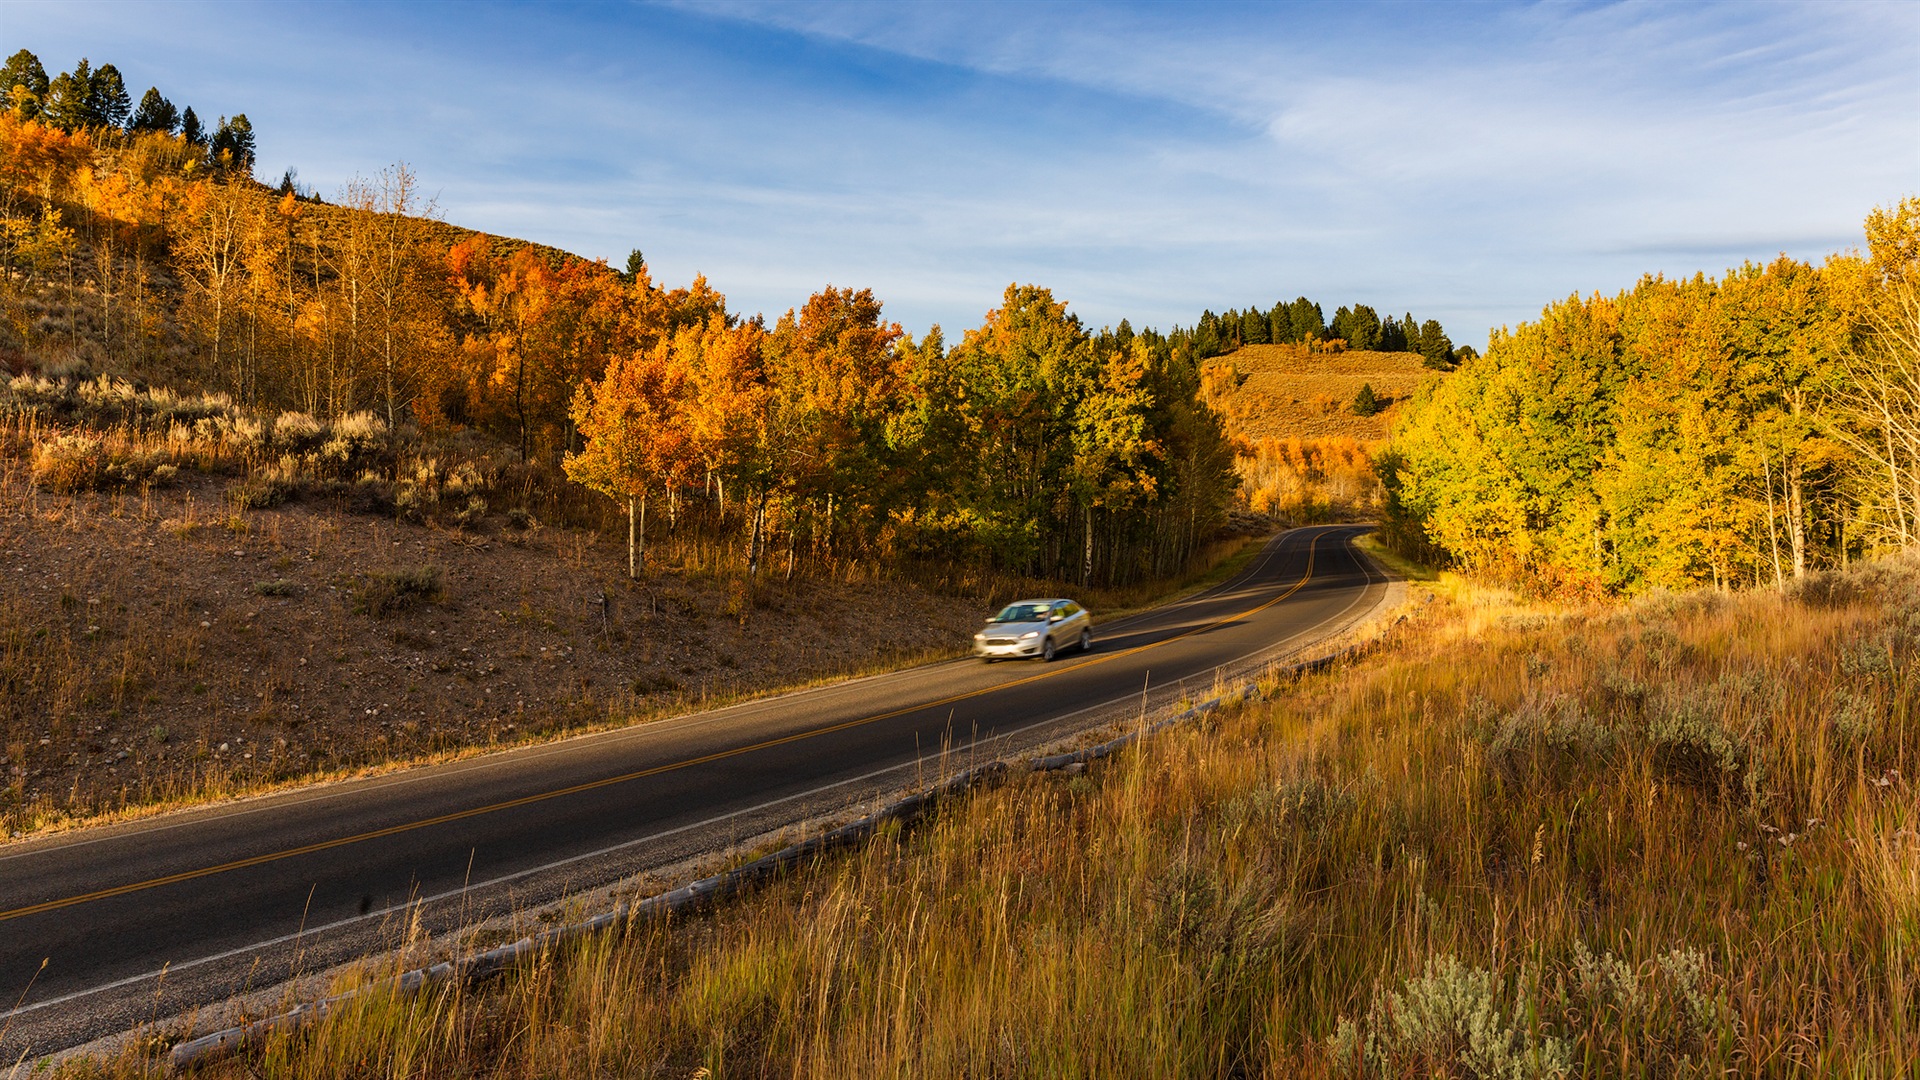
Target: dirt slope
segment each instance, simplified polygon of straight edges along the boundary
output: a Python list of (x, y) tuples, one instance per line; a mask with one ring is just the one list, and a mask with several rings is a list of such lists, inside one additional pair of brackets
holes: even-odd
[(416, 526), (307, 501), (259, 511), (233, 511), (221, 497), (226, 481), (187, 473), (175, 488), (59, 497), (35, 491), (16, 476), (0, 486), (0, 810), (9, 832), (181, 794), (214, 794), (498, 741), (820, 677), (897, 657), (958, 650), (980, 612), (900, 581), (766, 583), (751, 607), (738, 583), (669, 573), (629, 586), (623, 545), (582, 532), (487, 523), (478, 531)]

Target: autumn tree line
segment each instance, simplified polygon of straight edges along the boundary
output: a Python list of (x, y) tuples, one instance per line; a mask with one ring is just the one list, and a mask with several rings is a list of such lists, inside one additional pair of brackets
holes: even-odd
[(1183, 571), (1213, 535), (1234, 495), (1231, 446), (1216, 414), (1197, 399), (1197, 359), (1190, 344), (1152, 333), (1091, 331), (1045, 288), (1013, 285), (980, 325), (950, 344), (937, 326), (917, 341), (888, 319), (869, 290), (827, 287), (780, 318), (742, 317), (702, 278), (682, 288), (658, 285), (638, 253), (625, 269), (443, 225), (405, 166), (354, 182), (325, 204), (268, 189), (237, 171), (201, 170), (196, 148), (180, 132), (65, 130), (16, 111), (0, 115), (0, 359), (16, 371), (113, 373), (152, 384), (222, 392), (260, 413), (295, 412), (326, 420), (369, 414), (389, 430), (434, 439), (469, 432), (558, 485), (569, 475), (610, 497), (631, 523), (633, 569), (644, 572), (647, 535), (724, 537), (750, 573), (847, 560), (921, 559), (1100, 584), (1129, 582)]
[(1648, 589), (1778, 584), (1888, 548), (1920, 543), (1920, 199), (1908, 198), (1865, 219), (1867, 252), (1834, 255), (1818, 266), (1788, 258), (1680, 281), (1651, 276), (1615, 296), (1573, 296), (1546, 307), (1538, 320), (1492, 334), (1487, 352), (1417, 395), (1397, 426), (1379, 470), (1388, 488), (1392, 530), (1401, 546), (1473, 568), (1578, 592), (1640, 592)]
[(110, 62), (95, 68), (83, 57), (72, 69), (50, 78), (40, 59), (28, 49), (19, 49), (0, 68), (0, 110), (68, 133), (87, 132), (98, 138), (122, 134), (179, 134), (186, 145), (196, 150), (192, 163), (211, 169), (250, 172), (255, 161), (255, 137), (245, 113), (219, 118), (214, 128), (208, 129), (190, 105), (179, 109), (155, 87), (149, 87), (136, 106), (131, 99), (122, 73)]

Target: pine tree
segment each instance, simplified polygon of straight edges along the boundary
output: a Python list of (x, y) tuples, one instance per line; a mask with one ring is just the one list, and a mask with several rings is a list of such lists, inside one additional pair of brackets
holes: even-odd
[(1319, 340), (1325, 336), (1325, 326), (1323, 313), (1319, 305), (1302, 296), (1296, 299), (1290, 306), (1289, 314), (1294, 341), (1306, 341)]
[(1348, 342), (1350, 348), (1358, 350), (1372, 350), (1379, 347), (1380, 335), (1380, 319), (1375, 309), (1363, 304), (1356, 304), (1349, 315), (1347, 333), (1342, 335)]
[(184, 140), (190, 145), (204, 147), (207, 142), (207, 136), (202, 124), (192, 107), (188, 105), (181, 114), (180, 132)]
[(1352, 412), (1359, 417), (1370, 417), (1380, 412), (1381, 406), (1370, 384), (1363, 383), (1352, 403)]
[(131, 108), (131, 101), (120, 72), (115, 65), (106, 62), (93, 75), (88, 86), (88, 111), (94, 125), (125, 128)]
[(1352, 312), (1350, 308), (1344, 305), (1337, 309), (1328, 327), (1331, 336), (1352, 343)]
[(646, 270), (646, 261), (641, 249), (635, 248), (630, 250), (626, 263), (624, 277), (629, 283), (637, 280)]
[(1386, 352), (1403, 352), (1407, 350), (1407, 334), (1404, 324), (1393, 317), (1388, 315), (1382, 326), (1378, 350)]
[(1437, 320), (1428, 319), (1421, 325), (1419, 351), (1428, 367), (1440, 370), (1451, 370), (1454, 365), (1453, 348), (1450, 340)]
[(1269, 340), (1274, 343), (1284, 343), (1297, 340), (1292, 327), (1290, 312), (1287, 304), (1283, 301), (1276, 303), (1268, 315), (1269, 331)]
[(250, 124), (245, 114), (237, 114), (230, 119), (222, 117), (212, 142), (211, 155), (216, 166), (223, 171), (250, 174), (255, 160), (254, 137)]
[(128, 126), (129, 131), (171, 134), (179, 124), (179, 116), (175, 107), (154, 88), (150, 87), (145, 93)]
[(49, 90), (48, 75), (36, 55), (23, 48), (11, 56), (0, 71), (0, 111), (11, 111), (18, 106), (23, 119), (37, 119)]
[(1241, 339), (1244, 344), (1264, 344), (1269, 342), (1269, 324), (1265, 316), (1256, 309), (1250, 309), (1240, 318)]
[(94, 101), (91, 86), (93, 74), (89, 61), (84, 58), (77, 63), (72, 71), (63, 73), (52, 80), (42, 103), (43, 116), (46, 122), (67, 132), (78, 132), (97, 125), (99, 121), (93, 111)]

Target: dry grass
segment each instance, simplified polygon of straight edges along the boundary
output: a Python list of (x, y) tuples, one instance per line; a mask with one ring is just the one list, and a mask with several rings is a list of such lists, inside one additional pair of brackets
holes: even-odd
[[(1307, 350), (1303, 345), (1250, 345), (1207, 362), (1209, 402), (1227, 418), (1230, 433), (1245, 440), (1346, 438), (1365, 443), (1385, 440), (1397, 405), (1409, 399), (1419, 384), (1440, 377), (1415, 354), (1354, 351), (1333, 353)], [(1370, 385), (1384, 410), (1368, 418), (1355, 415), (1351, 406), (1362, 385)]]
[[(205, 1070), (211, 1076), (1455, 1076), (1911, 1075), (1920, 1063), (1920, 842), (1912, 776), (1920, 762), (1920, 557), (1803, 589), (1800, 595), (1652, 597), (1625, 608), (1545, 609), (1444, 578), (1429, 589), (1437, 598), (1369, 661), (1273, 690), (1269, 701), (1169, 734), (1086, 775), (1027, 775), (692, 921), (648, 924), (539, 958), (492, 987), (359, 1001), (316, 1026)], [(140, 1076), (153, 1070), (133, 1057), (74, 1072)]]
[[(1371, 518), (1379, 512), (1383, 493), (1372, 463), (1399, 408), (1423, 382), (1438, 377), (1415, 353), (1327, 352), (1296, 345), (1252, 345), (1205, 363), (1201, 396), (1224, 417), (1229, 435), (1236, 440), (1241, 504), (1249, 511), (1289, 525)], [(1371, 387), (1382, 410), (1372, 416), (1356, 416), (1352, 405), (1362, 386)]]

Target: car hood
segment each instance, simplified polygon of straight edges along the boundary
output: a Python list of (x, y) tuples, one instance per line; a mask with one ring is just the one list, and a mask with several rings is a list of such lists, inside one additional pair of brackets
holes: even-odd
[(1007, 636), (1018, 637), (1028, 632), (1045, 631), (1051, 623), (1045, 621), (1029, 621), (1025, 622), (988, 622), (982, 632), (991, 636)]

